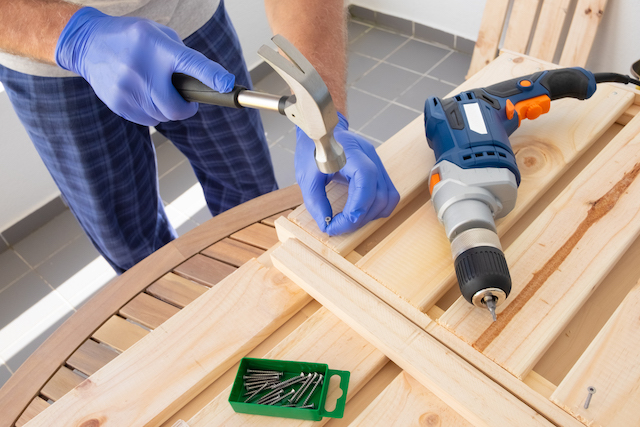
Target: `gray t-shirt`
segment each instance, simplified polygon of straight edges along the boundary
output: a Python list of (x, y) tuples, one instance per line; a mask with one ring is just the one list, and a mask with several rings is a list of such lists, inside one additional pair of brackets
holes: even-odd
[[(205, 24), (213, 15), (219, 5), (219, 0), (67, 0), (73, 3), (93, 7), (109, 15), (116, 16), (134, 16), (147, 18), (174, 29), (183, 40)], [(6, 67), (23, 73), (46, 77), (67, 77), (76, 75), (57, 66), (42, 63), (23, 57), (13, 55), (0, 51), (0, 64)]]

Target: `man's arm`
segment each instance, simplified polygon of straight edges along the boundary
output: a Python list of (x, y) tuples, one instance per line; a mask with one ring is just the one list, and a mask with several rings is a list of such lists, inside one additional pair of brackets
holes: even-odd
[(343, 0), (265, 0), (266, 14), (274, 34), (280, 34), (292, 42), (311, 63), (319, 73), (329, 90), (337, 110), (346, 116), (346, 14)]
[(0, 0), (0, 50), (55, 65), (55, 51), (57, 41), (63, 29), (73, 14), (78, 10), (81, 6), (58, 0)]

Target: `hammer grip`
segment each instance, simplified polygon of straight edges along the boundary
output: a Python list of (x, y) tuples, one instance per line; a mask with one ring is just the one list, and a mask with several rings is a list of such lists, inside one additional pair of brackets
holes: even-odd
[(187, 101), (203, 103), (228, 107), (235, 108), (244, 108), (238, 101), (238, 95), (247, 89), (243, 86), (239, 85), (235, 85), (232, 91), (227, 93), (221, 93), (213, 90), (194, 77), (179, 73), (172, 74), (172, 82), (182, 97)]

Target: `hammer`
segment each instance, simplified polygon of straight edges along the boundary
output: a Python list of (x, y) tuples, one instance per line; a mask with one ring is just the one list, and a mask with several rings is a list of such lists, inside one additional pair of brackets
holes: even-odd
[(188, 101), (204, 103), (235, 108), (255, 108), (276, 111), (285, 116), (315, 142), (315, 158), (318, 169), (325, 174), (336, 173), (347, 163), (343, 148), (333, 137), (333, 131), (338, 122), (337, 113), (328, 89), (318, 73), (309, 62), (290, 42), (280, 35), (275, 35), (272, 40), (288, 58), (288, 60), (269, 47), (264, 45), (258, 50), (258, 54), (283, 78), (293, 92), (292, 96), (281, 96), (248, 90), (244, 86), (236, 85), (231, 92), (223, 93), (215, 91), (193, 77), (177, 73), (172, 75), (172, 82), (182, 97)]

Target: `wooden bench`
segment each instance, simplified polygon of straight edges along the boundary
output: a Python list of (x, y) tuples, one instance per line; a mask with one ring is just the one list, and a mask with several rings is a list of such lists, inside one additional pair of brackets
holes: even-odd
[[(434, 159), (424, 137), (421, 117), (377, 149), (401, 195), (401, 204), (390, 219), (377, 221), (350, 235), (329, 238), (319, 232), (303, 206), (274, 222), (272, 217), (302, 202), (295, 186), (255, 200), (219, 216), (166, 246), (113, 282), (69, 320), (21, 368), (0, 391), (0, 425), (10, 425), (20, 416), (19, 426), (32, 417), (29, 426), (117, 426), (306, 425), (310, 422), (236, 414), (226, 402), (239, 359), (245, 356), (321, 362), (352, 373), (344, 419), (318, 422), (336, 425), (545, 425), (578, 426), (590, 422), (603, 425), (637, 425), (640, 377), (633, 367), (640, 340), (630, 314), (637, 312), (640, 244), (636, 239), (640, 230), (640, 187), (632, 165), (639, 163), (640, 94), (619, 86), (601, 85), (591, 101), (564, 100), (553, 103), (550, 113), (532, 122), (526, 121), (511, 139), (523, 178), (515, 210), (498, 224), (515, 288), (493, 324), (486, 313), (460, 300), (447, 241), (428, 197), (427, 177)], [(455, 92), (554, 67), (545, 62), (508, 51)], [(341, 209), (346, 197), (345, 187), (332, 183), (327, 190), (335, 210)], [(583, 409), (588, 384), (597, 388), (589, 409)]]

